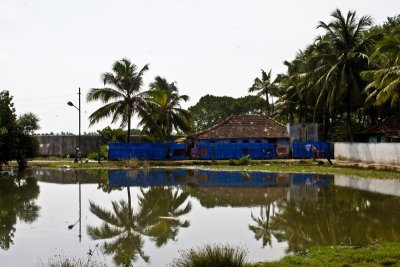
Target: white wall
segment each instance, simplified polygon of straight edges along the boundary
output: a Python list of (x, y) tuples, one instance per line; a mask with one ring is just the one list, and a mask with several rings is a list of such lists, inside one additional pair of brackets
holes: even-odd
[(365, 162), (369, 163), (392, 164), (400, 164), (400, 143), (334, 143), (334, 149), (335, 159), (341, 160), (348, 160)]

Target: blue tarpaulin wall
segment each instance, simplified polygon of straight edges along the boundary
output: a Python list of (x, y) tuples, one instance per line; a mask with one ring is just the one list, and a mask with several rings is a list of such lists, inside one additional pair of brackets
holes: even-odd
[(333, 158), (332, 152), (330, 150), (330, 146), (328, 142), (293, 142), (292, 147), (292, 154), (293, 158), (299, 159), (320, 158)]
[(109, 143), (108, 157), (110, 160), (123, 159), (127, 159), (134, 158), (140, 160), (162, 160), (169, 159), (178, 160), (185, 159), (186, 155), (186, 143), (162, 142), (164, 143), (159, 142), (157, 143)]
[(252, 159), (271, 159), (277, 157), (276, 147), (271, 143), (218, 143), (198, 142), (196, 145), (198, 159), (213, 159), (217, 160), (226, 159), (237, 159), (247, 156)]

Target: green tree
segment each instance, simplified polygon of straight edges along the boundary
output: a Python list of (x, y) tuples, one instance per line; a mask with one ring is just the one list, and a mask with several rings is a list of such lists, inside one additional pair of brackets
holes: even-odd
[(194, 106), (189, 107), (189, 112), (192, 130), (195, 132), (211, 127), (232, 115), (241, 115), (246, 114), (251, 115), (264, 113), (265, 107), (265, 103), (263, 99), (257, 96), (247, 96), (237, 99), (225, 96), (204, 95)]
[(362, 78), (369, 82), (369, 83), (365, 89), (368, 93), (367, 101), (372, 100), (377, 106), (381, 106), (389, 101), (392, 107), (399, 106), (400, 90), (400, 34), (397, 35), (387, 35), (382, 41), (378, 42), (375, 53), (375, 56), (379, 58), (380, 63), (380, 67), (374, 70), (365, 71), (361, 73)]
[(14, 105), (12, 101), (13, 97), (9, 93), (8, 91), (2, 91), (0, 94), (0, 170), (2, 169), (2, 165), (6, 163), (14, 158), (14, 147), (13, 141), (15, 136), (17, 124), (17, 120), (16, 118)]
[(39, 144), (38, 139), (34, 136), (34, 132), (40, 128), (39, 123), (39, 118), (35, 114), (31, 113), (27, 113), (20, 116), (17, 120), (17, 129), (15, 139), (15, 157), (17, 161), (20, 171), (26, 168), (28, 159), (37, 156), (39, 148)]
[(147, 104), (144, 94), (141, 90), (143, 83), (143, 74), (149, 69), (147, 64), (137, 72), (137, 66), (129, 61), (128, 59), (124, 59), (114, 62), (111, 72), (102, 73), (102, 80), (105, 86), (109, 86), (104, 88), (91, 88), (87, 95), (87, 102), (100, 100), (104, 105), (91, 114), (89, 118), (91, 125), (107, 117), (112, 116), (112, 124), (120, 120), (121, 122), (120, 126), (123, 127), (127, 126), (127, 142), (130, 142), (131, 126), (131, 118), (135, 113), (142, 114)]
[(174, 82), (170, 83), (164, 78), (157, 76), (154, 81), (150, 85), (150, 89), (147, 93), (147, 99), (149, 103), (146, 108), (140, 115), (142, 119), (139, 124), (139, 125), (143, 126), (143, 132), (150, 136), (152, 136), (159, 140), (163, 140), (164, 141), (168, 139), (173, 131), (180, 133), (186, 133), (190, 130), (189, 119), (189, 115), (187, 111), (181, 107), (181, 102), (185, 102), (189, 100), (189, 96), (185, 95), (180, 95), (177, 87)]
[(271, 83), (271, 69), (268, 74), (263, 70), (261, 70), (262, 73), (261, 78), (255, 78), (253, 85), (248, 89), (249, 93), (253, 92), (257, 93), (257, 96), (264, 97), (265, 97), (265, 115), (270, 115), (271, 113), (270, 103), (269, 99), (271, 95), (271, 94), (275, 94), (276, 88), (275, 83), (273, 80)]
[(319, 102), (322, 97), (326, 99), (325, 103), (328, 105), (331, 112), (337, 104), (343, 101), (345, 104), (348, 132), (348, 137), (350, 141), (354, 141), (351, 112), (362, 104), (363, 100), (361, 96), (364, 85), (360, 77), (360, 72), (368, 69), (369, 59), (367, 54), (373, 43), (374, 39), (373, 37), (366, 38), (364, 33), (367, 28), (372, 25), (372, 18), (369, 16), (363, 16), (357, 21), (356, 12), (349, 11), (345, 17), (338, 8), (331, 14), (334, 19), (328, 24), (321, 21), (317, 27), (325, 30), (328, 38), (322, 40), (329, 48), (330, 54), (320, 54), (321, 65), (318, 73), (322, 73), (317, 84), (321, 88)]
[(126, 140), (127, 133), (128, 132), (122, 129), (113, 129), (109, 126), (107, 126), (107, 127), (101, 130), (98, 130), (98, 133), (109, 142), (122, 142), (125, 140)]

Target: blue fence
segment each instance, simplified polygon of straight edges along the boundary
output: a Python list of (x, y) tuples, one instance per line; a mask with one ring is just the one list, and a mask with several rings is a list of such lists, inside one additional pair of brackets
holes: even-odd
[(320, 158), (333, 158), (333, 154), (330, 148), (330, 146), (328, 142), (294, 142), (292, 145), (292, 157), (298, 159)]
[[(189, 156), (194, 159), (209, 160), (238, 159), (242, 157), (248, 157), (252, 159), (272, 159), (277, 157), (276, 147), (271, 143), (218, 143), (198, 142), (195, 148), (188, 149), (185, 143), (163, 142), (165, 143), (109, 143), (109, 147), (108, 158), (111, 160), (135, 158), (139, 160), (182, 160)], [(333, 158), (333, 151), (331, 151), (329, 143), (325, 142), (294, 142), (292, 145), (292, 157), (298, 159), (321, 158)]]
[(227, 159), (238, 159), (242, 157), (248, 157), (252, 159), (269, 159), (276, 158), (277, 154), (275, 146), (271, 143), (213, 143), (199, 142), (196, 146), (192, 151), (191, 155), (199, 159), (203, 159), (207, 160), (212, 159), (218, 160)]
[(186, 159), (186, 144), (182, 143), (167, 142), (163, 143), (159, 142), (160, 143), (109, 143), (108, 146), (109, 146), (108, 157), (110, 160), (135, 158), (139, 160), (164, 160), (168, 159), (177, 160)]

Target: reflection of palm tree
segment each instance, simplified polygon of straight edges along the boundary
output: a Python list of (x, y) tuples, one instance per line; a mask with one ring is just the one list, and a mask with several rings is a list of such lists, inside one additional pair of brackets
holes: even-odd
[(138, 196), (140, 209), (134, 214), (131, 204), (131, 199), (130, 188), (127, 186), (128, 202), (122, 200), (118, 202), (112, 201), (112, 211), (108, 211), (98, 206), (94, 202), (90, 201), (90, 211), (96, 216), (104, 222), (100, 227), (88, 226), (88, 233), (91, 238), (95, 240), (104, 239), (111, 240), (104, 243), (104, 252), (107, 254), (114, 254), (114, 260), (119, 265), (131, 265), (132, 261), (136, 261), (139, 255), (145, 262), (149, 262), (149, 257), (145, 255), (143, 248), (144, 244), (143, 235), (150, 236), (156, 243), (158, 247), (166, 244), (169, 239), (175, 240), (180, 227), (187, 227), (191, 224), (187, 221), (182, 221), (177, 218), (191, 211), (191, 203), (184, 204), (189, 195), (170, 188), (157, 187), (151, 188), (147, 191), (141, 190), (142, 196)]
[(257, 224), (255, 225), (249, 225), (249, 229), (254, 233), (256, 240), (258, 240), (262, 239), (262, 244), (264, 248), (267, 244), (271, 247), (272, 247), (271, 239), (270, 220), (270, 212), (271, 204), (267, 204), (265, 208), (265, 214), (263, 206), (261, 206), (260, 213), (260, 217), (256, 218), (251, 212), (251, 216), (252, 220)]
[(146, 230), (146, 232), (156, 243), (159, 247), (166, 244), (169, 239), (175, 240), (180, 227), (187, 228), (190, 224), (188, 220), (181, 221), (179, 217), (190, 212), (192, 207), (189, 201), (185, 206), (185, 203), (189, 195), (186, 193), (181, 193), (177, 190), (172, 188), (154, 187), (147, 191), (141, 189), (142, 197), (139, 197), (139, 204), (141, 208), (141, 211), (139, 215), (142, 219), (143, 226)]
[(400, 231), (398, 227), (398, 219), (400, 215), (400, 210), (398, 209), (399, 201), (397, 198), (345, 188), (321, 188), (318, 194), (318, 201), (308, 201), (304, 199), (297, 201), (290, 201), (283, 199), (277, 202), (279, 213), (271, 217), (270, 226), (272, 234), (276, 237), (279, 242), (288, 241), (288, 252), (295, 252), (302, 251), (311, 246), (320, 245), (324, 246), (331, 245), (362, 245), (369, 244), (379, 239), (388, 242), (396, 242), (400, 240)]
[(14, 227), (17, 221), (17, 218), (27, 223), (32, 223), (39, 217), (39, 208), (34, 201), (38, 197), (40, 190), (36, 180), (31, 177), (25, 178), (19, 177), (16, 179), (10, 176), (6, 175), (0, 177), (0, 248), (7, 251), (13, 243), (13, 239), (15, 234), (16, 228)]
[(143, 248), (144, 242), (142, 238), (142, 232), (139, 225), (139, 217), (134, 214), (130, 204), (122, 200), (118, 202), (114, 201), (112, 203), (113, 208), (112, 212), (106, 211), (91, 201), (90, 202), (90, 211), (104, 222), (100, 227), (88, 226), (88, 233), (91, 238), (95, 240), (104, 239), (113, 239), (112, 241), (104, 243), (104, 249), (106, 254), (110, 254), (115, 253), (114, 259), (117, 264), (122, 265), (130, 265), (132, 261), (136, 261), (138, 254), (144, 261), (148, 262), (149, 257), (144, 254)]

